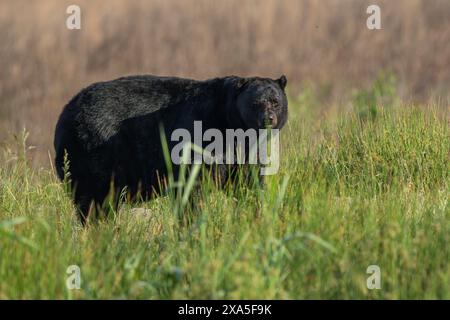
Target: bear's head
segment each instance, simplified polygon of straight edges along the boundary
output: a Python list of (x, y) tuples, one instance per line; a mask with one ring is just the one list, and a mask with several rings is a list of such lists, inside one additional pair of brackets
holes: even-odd
[(229, 92), (228, 99), (229, 106), (227, 115), (229, 124), (233, 127), (237, 127), (245, 129), (253, 128), (254, 129), (270, 128), (281, 129), (287, 121), (288, 105), (285, 89), (287, 82), (285, 75), (275, 80), (267, 78), (243, 78), (233, 77), (228, 79), (229, 83), (228, 88)]

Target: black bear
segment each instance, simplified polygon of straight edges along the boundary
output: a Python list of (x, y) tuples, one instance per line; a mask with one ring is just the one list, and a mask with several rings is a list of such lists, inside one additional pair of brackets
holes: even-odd
[[(201, 81), (180, 78), (144, 75), (124, 77), (111, 81), (93, 84), (79, 92), (64, 108), (56, 126), (54, 144), (56, 155), (55, 161), (57, 173), (61, 180), (66, 173), (70, 173), (70, 179), (74, 193), (74, 200), (82, 222), (84, 224), (93, 204), (97, 207), (102, 204), (113, 186), (118, 193), (125, 188), (131, 196), (138, 194), (146, 198), (158, 192), (161, 184), (159, 180), (167, 174), (166, 164), (162, 149), (161, 128), (163, 128), (166, 137), (170, 137), (175, 129), (183, 128), (193, 132), (194, 121), (201, 121), (203, 130), (213, 128), (223, 132), (227, 129), (257, 129), (269, 126), (279, 129), (283, 127), (287, 119), (288, 105), (285, 90), (287, 80), (285, 76), (275, 80), (267, 78), (230, 76)], [(174, 142), (167, 141), (169, 149), (174, 148)]]

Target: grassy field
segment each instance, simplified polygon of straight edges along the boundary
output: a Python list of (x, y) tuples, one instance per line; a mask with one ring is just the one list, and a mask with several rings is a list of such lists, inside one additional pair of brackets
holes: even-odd
[[(77, 0), (83, 13), (81, 30), (66, 29), (68, 0), (3, 0), (0, 12), (0, 246), (0, 299), (21, 298), (228, 298), (320, 298), (347, 299), (450, 298), (450, 211), (448, 201), (450, 193), (450, 72), (450, 0), (320, 0), (226, 0), (131, 0)], [(77, 91), (91, 83), (131, 74), (156, 74), (202, 79), (231, 75), (272, 77), (287, 75), (290, 99), (290, 119), (281, 134), (282, 146), (280, 173), (268, 178), (265, 191), (241, 187), (220, 192), (205, 181), (196, 208), (184, 207), (181, 200), (170, 194), (147, 203), (123, 205), (120, 212), (84, 229), (78, 224), (66, 186), (58, 181), (52, 168), (54, 127), (62, 108)], [(381, 7), (382, 30), (366, 29), (367, 7), (373, 3)], [(381, 290), (368, 290), (366, 269), (377, 264), (381, 271)], [(67, 290), (68, 266), (78, 265), (81, 273), (81, 290)], [(29, 131), (28, 140), (20, 133), (24, 126)]]
[[(118, 214), (84, 229), (76, 221), (73, 207), (64, 187), (51, 169), (33, 169), (27, 162), (26, 147), (21, 144), (22, 136), (2, 150), (0, 172), (0, 299), (46, 298), (136, 298), (141, 299), (202, 298), (310, 299), (314, 298), (351, 299), (450, 298), (450, 223), (449, 197), (450, 177), (450, 132), (447, 113), (432, 107), (392, 107), (324, 114), (314, 113), (304, 97), (290, 103), (290, 119), (282, 134), (282, 161), (280, 173), (268, 178), (265, 191), (245, 189), (219, 191), (206, 185), (203, 189), (204, 200), (195, 211), (186, 210), (180, 219), (177, 214), (176, 200), (166, 196), (138, 206), (124, 205)], [(368, 290), (366, 285), (368, 265), (378, 265), (381, 270), (381, 290)], [(78, 264), (81, 271), (81, 290), (66, 289), (67, 267)]]

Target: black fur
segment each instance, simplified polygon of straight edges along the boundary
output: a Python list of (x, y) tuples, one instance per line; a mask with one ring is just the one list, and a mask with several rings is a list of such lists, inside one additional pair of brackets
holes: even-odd
[[(243, 78), (233, 76), (202, 81), (178, 78), (150, 76), (125, 77), (111, 81), (92, 84), (76, 95), (65, 107), (56, 126), (54, 145), (56, 152), (55, 162), (58, 176), (64, 180), (64, 157), (67, 152), (70, 176), (74, 193), (74, 200), (84, 224), (92, 202), (100, 206), (108, 194), (113, 184), (118, 192), (126, 186), (130, 196), (134, 196), (139, 192), (145, 199), (159, 190), (160, 183), (158, 179), (166, 175), (166, 167), (161, 147), (160, 130), (161, 123), (169, 140), (173, 129), (184, 128), (193, 131), (194, 120), (202, 121), (203, 129), (214, 128), (224, 131), (228, 128), (262, 128), (270, 117), (273, 127), (282, 128), (287, 119), (287, 100), (284, 91), (287, 82), (284, 76), (276, 80), (265, 78)], [(176, 144), (168, 141), (169, 148)]]

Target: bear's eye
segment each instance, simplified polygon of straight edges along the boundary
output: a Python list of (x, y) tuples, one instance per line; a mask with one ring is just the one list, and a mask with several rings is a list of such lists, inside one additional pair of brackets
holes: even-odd
[(278, 101), (276, 100), (271, 100), (270, 103), (271, 107), (275, 109), (278, 109), (279, 105)]

